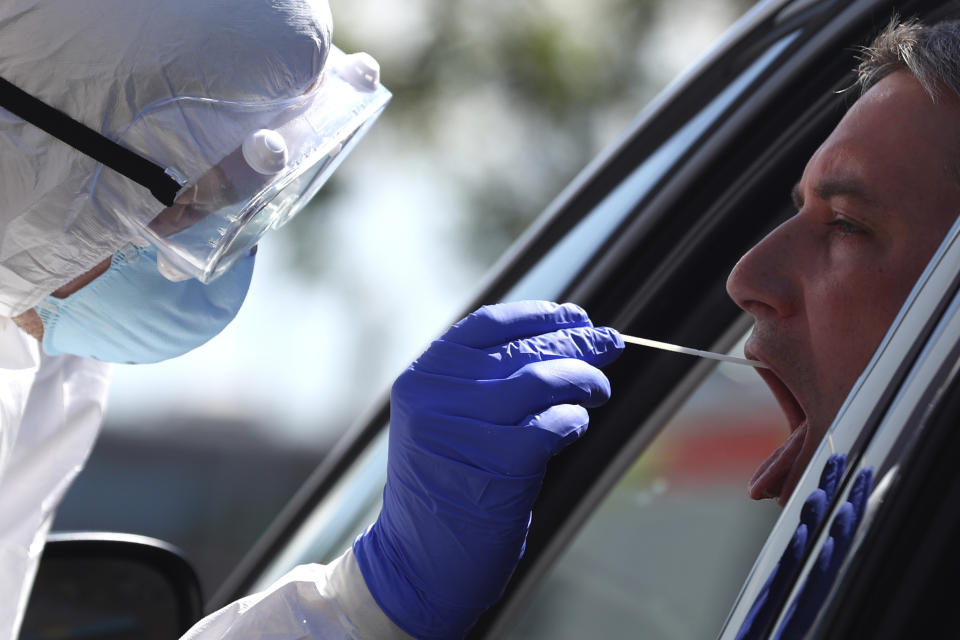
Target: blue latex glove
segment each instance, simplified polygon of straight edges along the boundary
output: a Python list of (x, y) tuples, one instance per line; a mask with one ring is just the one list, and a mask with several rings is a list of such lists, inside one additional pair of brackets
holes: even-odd
[(610, 397), (609, 381), (598, 368), (616, 360), (625, 345), (614, 329), (594, 328), (585, 312), (576, 305), (541, 302), (523, 302), (484, 307), (457, 323), (399, 377), (392, 390), (387, 479), (382, 510), (376, 522), (354, 542), (354, 551), (370, 592), (388, 617), (416, 638), (461, 638), (482, 612), (499, 598), (523, 551), (533, 503), (538, 494), (548, 459), (586, 431), (588, 419), (587, 407), (597, 407)]
[[(800, 522), (778, 563), (760, 592), (738, 633), (737, 640), (753, 640), (764, 637), (785, 599), (814, 534), (820, 525), (835, 494), (846, 465), (846, 454), (834, 454), (829, 457), (822, 472), (818, 488), (809, 495), (801, 511)], [(857, 526), (862, 517), (872, 484), (872, 470), (864, 469), (858, 475), (848, 501), (843, 504), (831, 528), (830, 538), (825, 542), (816, 566), (808, 576), (784, 623), (774, 637), (783, 639), (801, 637), (811, 624), (831, 585), (837, 569), (845, 556)]]
[(840, 566), (848, 553), (856, 530), (863, 517), (869, 495), (872, 490), (872, 468), (865, 468), (860, 471), (855, 480), (847, 499), (840, 507), (830, 527), (829, 535), (822, 546), (816, 562), (809, 574), (797, 597), (791, 605), (783, 624), (774, 637), (778, 640), (790, 640), (803, 638), (812, 625), (833, 584)]

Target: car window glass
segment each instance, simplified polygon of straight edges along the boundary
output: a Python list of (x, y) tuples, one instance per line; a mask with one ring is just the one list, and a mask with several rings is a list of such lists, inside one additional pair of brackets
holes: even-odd
[[(558, 298), (606, 237), (633, 211), (637, 204), (663, 175), (798, 35), (794, 33), (779, 39), (702, 110), (653, 153), (555, 245), (547, 253), (500, 301)], [(338, 482), (330, 494), (309, 517), (293, 540), (286, 544), (267, 570), (259, 576), (253, 590), (264, 588), (298, 563), (330, 561), (346, 548), (366, 514), (376, 515), (385, 474), (386, 454), (386, 428), (378, 439)]]
[(645, 450), (602, 502), (539, 586), (511, 633), (512, 638), (640, 637), (669, 639), (715, 637), (779, 511), (772, 502), (754, 503), (747, 498), (746, 487), (755, 467), (785, 438), (786, 424), (770, 392), (751, 368), (726, 363), (718, 365), (666, 424), (653, 444)]
[(531, 299), (554, 299), (560, 296), (571, 280), (584, 266), (604, 240), (627, 216), (650, 190), (680, 158), (751, 84), (798, 36), (800, 32), (795, 32), (776, 41), (693, 118), (682, 127), (635, 169), (614, 189), (558, 243), (554, 245), (544, 258), (504, 296), (504, 301)]
[(296, 565), (315, 562), (328, 563), (340, 555), (366, 526), (375, 520), (381, 506), (387, 456), (387, 429), (383, 429), (363, 453), (338, 480), (325, 499), (306, 519), (290, 542), (286, 544), (260, 576), (249, 591), (256, 592), (266, 588)]
[[(635, 210), (637, 205), (667, 172), (778, 57), (798, 37), (795, 32), (776, 40), (707, 105), (657, 149), (544, 255), (530, 271), (515, 284), (501, 300), (558, 298), (607, 237)], [(373, 520), (379, 508), (386, 467), (386, 429), (338, 481), (300, 528), (293, 539), (285, 544), (266, 570), (260, 574), (250, 591), (264, 588), (295, 565), (305, 562), (325, 562), (339, 556), (365, 524)], [(753, 468), (741, 474), (737, 487), (738, 494), (746, 502), (744, 486)], [(760, 385), (758, 377), (753, 384)]]

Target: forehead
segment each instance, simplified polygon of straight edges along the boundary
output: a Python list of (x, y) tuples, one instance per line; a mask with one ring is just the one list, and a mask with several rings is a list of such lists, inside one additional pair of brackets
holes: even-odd
[(949, 210), (951, 217), (960, 209), (960, 181), (957, 174), (960, 145), (960, 101), (952, 94), (935, 103), (911, 74), (901, 71), (887, 76), (857, 101), (813, 157), (805, 170), (802, 185), (805, 191), (816, 190), (820, 184), (834, 182), (859, 183), (867, 194), (888, 213)]

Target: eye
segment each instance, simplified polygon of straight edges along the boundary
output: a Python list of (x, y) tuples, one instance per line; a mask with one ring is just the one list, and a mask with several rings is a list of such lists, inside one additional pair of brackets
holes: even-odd
[(827, 226), (832, 227), (841, 233), (845, 235), (860, 234), (864, 233), (864, 229), (844, 218), (835, 218), (835, 219), (827, 223)]

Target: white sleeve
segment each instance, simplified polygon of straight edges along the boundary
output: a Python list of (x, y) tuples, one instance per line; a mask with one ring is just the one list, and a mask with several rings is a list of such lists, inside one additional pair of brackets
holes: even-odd
[(215, 612), (194, 625), (180, 640), (250, 640), (269, 637), (273, 640), (312, 640), (345, 639), (407, 640), (412, 638), (393, 623), (381, 610), (368, 590), (352, 550), (348, 549), (345, 553), (328, 565), (299, 565), (264, 591), (243, 598)]
[(57, 505), (86, 460), (98, 433), (106, 401), (110, 367), (104, 363), (71, 356), (47, 356), (42, 354), (37, 341), (23, 332), (8, 319), (0, 317), (0, 480), (0, 635), (4, 639), (17, 637), (46, 537)]

